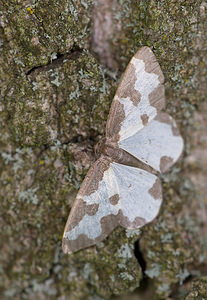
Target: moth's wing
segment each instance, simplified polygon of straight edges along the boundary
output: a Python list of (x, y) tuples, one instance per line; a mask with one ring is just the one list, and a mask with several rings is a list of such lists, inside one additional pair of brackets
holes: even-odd
[(143, 47), (132, 58), (127, 67), (116, 93), (112, 103), (106, 127), (106, 137), (113, 141), (121, 141), (133, 135), (141, 129), (153, 119), (154, 119), (158, 112), (164, 107), (165, 103), (164, 87), (162, 84), (164, 81), (164, 77), (159, 65), (152, 51), (147, 47)]
[(68, 254), (90, 246), (102, 240), (119, 224), (130, 229), (138, 228), (153, 220), (158, 213), (161, 202), (161, 187), (159, 179), (154, 175), (140, 169), (115, 163), (111, 163), (102, 156), (92, 167), (89, 171), (78, 194), (73, 207), (70, 213), (65, 229), (63, 237), (63, 251)]
[(172, 117), (165, 113), (159, 113), (154, 120), (153, 120), (146, 126), (141, 130), (130, 137), (120, 142), (118, 146), (131, 154), (143, 162), (149, 165), (158, 171), (162, 173), (166, 171), (177, 161), (181, 154), (183, 150), (183, 140), (180, 134), (175, 122)]
[(150, 222), (156, 217), (159, 211), (161, 205), (162, 199), (162, 190), (161, 183), (158, 177), (144, 170), (137, 168), (116, 163), (112, 163), (111, 168), (116, 179), (118, 189), (119, 203), (114, 205), (119, 205), (120, 210), (119, 217), (119, 224), (128, 229), (137, 229)]
[(110, 197), (116, 194), (118, 189), (116, 181), (112, 175), (109, 160), (102, 156), (94, 163), (88, 172), (82, 184), (68, 218), (63, 235), (63, 251), (66, 253), (71, 253), (90, 246), (93, 245), (102, 240), (118, 225), (118, 214), (119, 210), (117, 206), (112, 206), (110, 202)]

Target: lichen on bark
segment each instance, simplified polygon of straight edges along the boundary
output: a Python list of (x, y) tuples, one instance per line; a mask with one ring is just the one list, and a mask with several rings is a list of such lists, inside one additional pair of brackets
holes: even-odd
[[(155, 299), (192, 299), (203, 292), (198, 289), (205, 289), (205, 269), (207, 262), (206, 228), (207, 224), (206, 211), (207, 202), (206, 197), (206, 123), (206, 97), (207, 55), (205, 50), (207, 41), (206, 30), (207, 2), (194, 0), (142, 1), (114, 0), (100, 1), (85, 0), (71, 1), (18, 1), (3, 1), (1, 6), (0, 59), (1, 96), (0, 103), (0, 172), (1, 226), (0, 291), (5, 299), (105, 299), (131, 291), (138, 287), (143, 276), (147, 287), (153, 286), (152, 295)], [(150, 46), (158, 59), (166, 79), (166, 109), (176, 120), (185, 139), (185, 152), (182, 159), (162, 178), (164, 190), (164, 202), (159, 217), (139, 233), (118, 228), (104, 241), (98, 245), (70, 256), (64, 255), (61, 249), (61, 238), (67, 216), (78, 189), (90, 165), (95, 159), (93, 147), (103, 133), (111, 101), (126, 64), (138, 48), (145, 45)], [(139, 238), (139, 250), (136, 255), (141, 251), (147, 268), (142, 271), (134, 252), (134, 243)], [(187, 286), (191, 279), (199, 279), (191, 286)], [(100, 11), (106, 16), (100, 18)]]

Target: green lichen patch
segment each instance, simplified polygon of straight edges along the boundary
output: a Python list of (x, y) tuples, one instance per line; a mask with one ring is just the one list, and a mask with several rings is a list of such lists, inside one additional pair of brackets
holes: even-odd
[(71, 61), (65, 62), (63, 66), (64, 70), (64, 79), (61, 78), (62, 85), (60, 89), (60, 96), (63, 101), (58, 108), (60, 123), (60, 140), (66, 141), (72, 139), (76, 136), (80, 136), (84, 139), (88, 136), (93, 137), (94, 132), (104, 133), (105, 122), (113, 95), (112, 82), (105, 73), (103, 69), (99, 66), (94, 58), (88, 52), (83, 52), (77, 59), (75, 62)]
[(28, 1), (14, 1), (13, 3), (11, 2), (5, 2), (2, 8), (2, 20), (3, 30), (13, 52), (17, 64), (21, 65), (22, 69), (26, 71), (37, 65), (43, 65), (49, 62), (51, 54), (55, 51), (61, 53), (69, 52), (74, 42), (78, 45), (87, 47), (88, 43), (90, 24), (90, 17), (92, 6), (92, 2), (87, 0), (87, 15), (85, 12), (85, 8), (82, 1), (60, 1), (35, 1), (28, 3)]
[(52, 145), (57, 139), (63, 143), (71, 141), (78, 136), (82, 136), (84, 140), (95, 131), (103, 132), (103, 123), (109, 110), (110, 99), (112, 96), (111, 82), (106, 77), (103, 69), (98, 65), (93, 57), (85, 50), (76, 58), (70, 57), (60, 61), (61, 63), (48, 65), (47, 67), (36, 70), (29, 75), (21, 78), (21, 87), (19, 81), (19, 77), (11, 82), (7, 88), (8, 92), (5, 96), (6, 113), (12, 120), (9, 125), (14, 141), (23, 146), (39, 147), (45, 145)]
[[(126, 289), (132, 291), (139, 286), (139, 282), (142, 276), (141, 269), (134, 255), (134, 242), (138, 236), (128, 239), (124, 230), (120, 228), (116, 228), (111, 234), (108, 238), (91, 249), (86, 250), (85, 254), (80, 252), (80, 257), (85, 256), (90, 263), (90, 264), (94, 266), (94, 270), (92, 273), (94, 277), (93, 280), (94, 280), (93, 284), (97, 294), (108, 299), (112, 295), (117, 295), (125, 293)], [(94, 257), (94, 251), (97, 251), (98, 255)], [(79, 255), (76, 259), (80, 260)]]
[(59, 285), (62, 277), (61, 270), (65, 264), (63, 259), (66, 259), (61, 249), (61, 240), (64, 227), (69, 209), (68, 202), (74, 200), (74, 181), (69, 180), (69, 172), (66, 161), (64, 146), (52, 146), (51, 149), (41, 151), (30, 148), (17, 148), (14, 153), (5, 148), (1, 153), (0, 157), (1, 169), (0, 167), (1, 178), (1, 222), (2, 226), (1, 245), (2, 255), (0, 261), (2, 271), (1, 278), (1, 290), (4, 290), (4, 296), (15, 298), (28, 298), (31, 293), (39, 297), (44, 294), (47, 297), (56, 297), (58, 292), (57, 287), (59, 281)]

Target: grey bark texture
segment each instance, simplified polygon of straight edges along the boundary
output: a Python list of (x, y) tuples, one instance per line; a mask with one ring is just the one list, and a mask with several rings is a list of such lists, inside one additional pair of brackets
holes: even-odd
[[(207, 130), (207, 32), (207, 2), (192, 0), (164, 1), (94, 0), (33, 0), (1, 0), (0, 11), (0, 67), (1, 90), (0, 107), (0, 216), (1, 231), (0, 236), (0, 299), (47, 299), (72, 300), (87, 299), (91, 300), (110, 299), (136, 290), (135, 299), (207, 299), (207, 287), (206, 271), (207, 263)], [(166, 98), (167, 105), (165, 110), (175, 118), (185, 140), (185, 150), (181, 160), (166, 174), (162, 176), (164, 200), (160, 214), (155, 221), (140, 231), (131, 232), (118, 227), (103, 243), (69, 256), (62, 254), (61, 243), (63, 229), (76, 193), (90, 165), (95, 159), (93, 147), (103, 134), (111, 101), (127, 63), (140, 46), (150, 46), (159, 62), (165, 76)]]

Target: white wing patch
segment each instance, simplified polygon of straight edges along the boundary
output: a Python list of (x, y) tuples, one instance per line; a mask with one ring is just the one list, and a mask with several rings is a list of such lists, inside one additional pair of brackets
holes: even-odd
[(157, 109), (150, 105), (149, 96), (153, 90), (154, 91), (160, 83), (158, 79), (158, 75), (153, 73), (149, 73), (145, 71), (145, 62), (139, 59), (133, 58), (131, 61), (135, 68), (135, 72), (136, 80), (134, 85), (134, 89), (140, 93), (141, 97), (140, 101), (138, 105), (134, 105), (130, 98), (131, 97), (123, 98), (119, 98), (116, 96), (119, 102), (124, 105), (125, 118), (121, 125), (121, 128), (119, 133), (120, 137), (120, 141), (122, 141), (133, 135), (137, 132), (144, 127), (144, 125), (141, 116), (147, 116), (149, 122), (154, 119), (157, 114)]
[[(123, 141), (119, 142), (119, 146), (123, 149), (131, 154), (143, 162), (151, 166), (156, 170), (161, 172), (165, 172), (179, 157), (182, 152), (183, 148), (183, 140), (181, 136), (173, 133), (172, 125), (167, 123), (160, 122), (159, 120), (153, 120), (149, 123), (141, 130), (134, 135)], [(168, 116), (172, 122), (176, 129), (176, 124), (172, 118)]]

